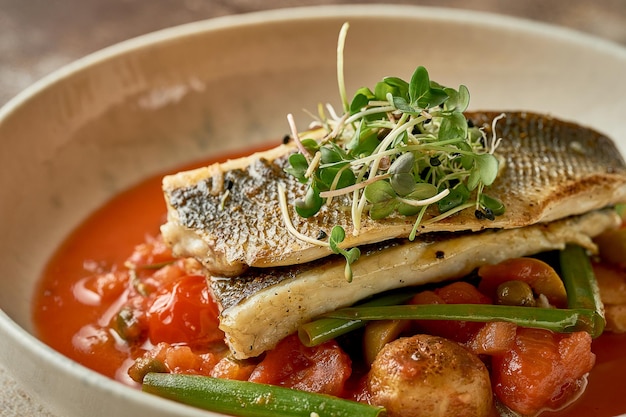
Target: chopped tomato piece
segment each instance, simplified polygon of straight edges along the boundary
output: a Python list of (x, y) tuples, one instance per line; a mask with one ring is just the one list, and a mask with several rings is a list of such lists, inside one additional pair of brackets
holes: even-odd
[(272, 350), (266, 353), (265, 357), (253, 371), (248, 381), (282, 386), (305, 391), (321, 393), (338, 396), (343, 394), (346, 381), (351, 376), (351, 360), (335, 341), (329, 341), (314, 347), (307, 347), (302, 344), (296, 335), (291, 335), (284, 339)]
[(127, 270), (112, 270), (114, 271), (100, 273), (96, 275), (92, 276), (85, 280), (84, 285), (84, 289), (88, 290), (98, 295), (100, 303), (111, 302), (120, 296), (126, 289), (129, 279), (129, 274)]
[(187, 269), (187, 259), (179, 259), (179, 260), (156, 269), (145, 269), (137, 270), (136, 275), (137, 279), (133, 283), (137, 292), (144, 295), (148, 295), (160, 288), (172, 284), (180, 278), (189, 275), (199, 275)]
[(436, 290), (435, 293), (443, 299), (445, 303), (450, 304), (491, 304), (491, 299), (478, 290), (475, 286), (463, 281), (459, 281), (447, 285)]
[(591, 351), (591, 336), (584, 331), (566, 335), (539, 329), (518, 328), (514, 346), (511, 350), (502, 355), (492, 357), (492, 376), (494, 391), (502, 402), (511, 409), (523, 415), (533, 415), (544, 409), (557, 409), (571, 401), (580, 388), (584, 375), (590, 371), (595, 362), (595, 356)]
[(236, 360), (228, 356), (223, 358), (216, 364), (211, 373), (211, 377), (244, 381), (249, 379), (256, 366), (254, 362), (243, 360)]
[(418, 293), (414, 296), (412, 298), (409, 302), (409, 304), (443, 304), (447, 303), (438, 295), (434, 291), (426, 290)]
[(189, 346), (172, 346), (166, 351), (165, 358), (165, 364), (171, 373), (209, 375), (218, 360), (215, 355), (211, 353), (199, 354), (194, 353)]
[(173, 345), (163, 342), (158, 344), (152, 349), (146, 352), (129, 368), (128, 373), (131, 378), (140, 383), (148, 372), (166, 372), (183, 374), (204, 375), (208, 376), (220, 359), (222, 355), (210, 352), (201, 354), (194, 352), (189, 346)]
[(481, 355), (501, 355), (505, 353), (513, 347), (517, 328), (516, 324), (505, 322), (490, 322), (482, 326), (480, 330), (470, 339), (466, 345), (474, 354)]
[(152, 343), (166, 342), (171, 343), (182, 343), (192, 345), (203, 345), (215, 341), (223, 339), (224, 335), (218, 327), (218, 309), (210, 294), (204, 277), (197, 275), (187, 275), (162, 287), (156, 292), (147, 312), (149, 331), (149, 337)]

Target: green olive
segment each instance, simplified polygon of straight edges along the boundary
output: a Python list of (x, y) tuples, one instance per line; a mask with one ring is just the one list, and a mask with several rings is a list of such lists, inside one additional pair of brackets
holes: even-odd
[(124, 306), (114, 318), (113, 325), (114, 330), (118, 333), (121, 338), (130, 343), (137, 342), (137, 343), (141, 342), (146, 335), (145, 326), (141, 319), (141, 314), (139, 311), (128, 306)]
[(535, 298), (532, 289), (528, 283), (517, 280), (512, 280), (500, 284), (497, 289), (497, 304), (513, 306), (527, 306), (531, 307), (535, 305)]

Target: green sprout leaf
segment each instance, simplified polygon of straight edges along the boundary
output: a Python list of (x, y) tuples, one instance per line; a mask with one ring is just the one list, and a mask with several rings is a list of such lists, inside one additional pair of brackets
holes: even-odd
[(314, 186), (309, 186), (306, 193), (304, 199), (300, 199), (295, 202), (295, 208), (298, 215), (304, 218), (308, 218), (313, 216), (319, 212), (324, 203), (324, 199), (320, 197), (319, 192)]
[(393, 96), (393, 103), (396, 108), (401, 111), (405, 113), (412, 114), (419, 114), (420, 110), (415, 108), (411, 105), (410, 105), (404, 97)]
[(321, 159), (321, 163), (325, 165), (331, 164), (338, 163), (345, 161), (345, 154), (342, 150), (335, 146), (330, 147), (320, 147)]
[(428, 93), (426, 97), (427, 101), (426, 102), (427, 109), (441, 105), (448, 99), (448, 95), (443, 89), (439, 88), (431, 88)]
[(360, 251), (357, 247), (346, 250), (338, 246), (344, 241), (345, 237), (345, 231), (342, 227), (338, 226), (334, 226), (331, 232), (329, 239), (329, 244), (332, 251), (337, 254), (344, 256), (346, 260), (345, 275), (347, 280), (351, 283), (353, 276), (351, 266), (353, 263), (357, 261), (360, 256)]
[(343, 242), (345, 238), (345, 231), (341, 226), (336, 226), (331, 230), (331, 234), (329, 238), (329, 242), (331, 250), (336, 253), (340, 253), (342, 249), (338, 245)]
[(350, 141), (346, 146), (349, 151), (350, 157), (357, 158), (363, 155), (371, 155), (380, 143), (377, 134), (377, 130), (366, 126), (365, 124), (360, 124), (357, 130)]
[(461, 85), (458, 91), (452, 88), (443, 88), (444, 92), (448, 95), (448, 99), (445, 103), (444, 109), (447, 111), (452, 111), (460, 113), (464, 112), (468, 107), (470, 98), (469, 91), (465, 85)]
[(464, 85), (460, 85), (459, 87), (456, 106), (456, 111), (463, 112), (465, 112), (469, 106), (470, 100), (470, 96), (469, 89)]
[(405, 101), (403, 102), (408, 102), (409, 98), (409, 84), (405, 81), (399, 78), (395, 77), (385, 77), (384, 79), (376, 84), (374, 92), (375, 99), (381, 101), (387, 101), (390, 94), (393, 97), (400, 97)]
[(424, 109), (429, 107), (430, 91), (430, 81), (428, 71), (422, 66), (417, 67), (412, 76), (409, 85), (409, 97), (411, 105)]
[(446, 117), (442, 119), (438, 135), (439, 140), (443, 141), (458, 138), (465, 138), (467, 135), (467, 121), (462, 113), (455, 112)]
[(480, 174), (480, 181), (486, 186), (491, 185), (496, 178), (498, 173), (499, 165), (497, 158), (493, 155), (489, 153), (476, 155), (475, 159), (478, 170)]
[(288, 161), (290, 166), (285, 168), (285, 172), (289, 173), (296, 178), (302, 183), (307, 183), (308, 179), (304, 176), (308, 169), (308, 162), (303, 154), (298, 153), (290, 155)]
[(419, 66), (412, 75), (409, 85), (409, 95), (410, 105), (422, 109), (427, 109), (438, 106), (446, 101), (449, 97), (445, 90), (441, 88), (439, 84), (431, 82), (429, 76), (428, 72), (423, 66)]
[(451, 189), (449, 194), (438, 202), (438, 208), (441, 213), (444, 213), (457, 207), (462, 205), (469, 199), (470, 195), (470, 191), (466, 185), (462, 183)]
[(351, 186), (357, 181), (353, 171), (346, 169), (347, 164), (343, 164), (326, 168), (320, 171), (320, 181), (323, 186), (323, 190), (327, 190), (333, 188), (337, 188), (339, 189)]
[(358, 113), (364, 107), (368, 105), (369, 101), (375, 98), (374, 92), (373, 94), (370, 89), (365, 87), (363, 87), (356, 91), (354, 98), (350, 104), (350, 114), (352, 115)]
[(480, 182), (481, 175), (480, 174), (480, 169), (476, 166), (470, 170), (470, 173), (467, 179), (466, 184), (467, 188), (471, 191), (475, 190), (478, 186)]
[(391, 173), (390, 184), (395, 193), (401, 196), (404, 196), (411, 193), (415, 188), (416, 183), (412, 172), (415, 164), (415, 158), (412, 152), (408, 152), (403, 154), (394, 161), (388, 171), (390, 175)]
[(435, 196), (438, 192), (437, 188), (433, 185), (428, 183), (416, 183), (413, 192), (406, 196), (407, 199), (417, 200), (421, 200), (430, 198)]
[(391, 93), (395, 97), (401, 97), (405, 99), (405, 101), (409, 99), (409, 83), (402, 79), (397, 77), (385, 77), (382, 81), (378, 83), (376, 87), (375, 92), (376, 99), (381, 100), (387, 100), (387, 93)]
[(495, 198), (485, 194), (481, 194), (480, 199), (480, 204), (484, 207), (492, 212), (496, 216), (503, 215), (505, 212), (505, 207), (503, 203), (499, 200)]
[(366, 186), (365, 189), (364, 194), (367, 201), (374, 204), (388, 201), (395, 198), (396, 194), (389, 182), (380, 180)]
[(315, 154), (319, 149), (320, 148), (318, 143), (315, 139), (307, 138), (308, 139), (304, 139), (301, 141), (304, 148), (311, 154)]
[(365, 187), (364, 194), (366, 200), (372, 204), (370, 208), (370, 217), (374, 220), (384, 219), (394, 212), (399, 203), (396, 199), (396, 194), (389, 182), (383, 180), (379, 180)]

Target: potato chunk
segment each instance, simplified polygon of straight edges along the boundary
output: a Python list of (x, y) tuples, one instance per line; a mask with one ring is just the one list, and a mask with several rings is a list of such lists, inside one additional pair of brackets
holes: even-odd
[(451, 416), (462, 417), (466, 416), (476, 417), (489, 416), (492, 409), (492, 393), (489, 374), (485, 366), (480, 359), (456, 343), (440, 337), (425, 335), (416, 335), (411, 337), (400, 338), (386, 345), (376, 358), (367, 377), (366, 384), (372, 404), (384, 406), (387, 410), (390, 417), (429, 416), (427, 417)]

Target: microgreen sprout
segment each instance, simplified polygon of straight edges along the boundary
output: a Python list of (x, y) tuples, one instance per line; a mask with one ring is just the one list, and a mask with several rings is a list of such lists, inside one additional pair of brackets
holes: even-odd
[[(365, 87), (358, 89), (350, 102), (347, 95), (344, 79), (343, 51), (349, 25), (345, 22), (340, 31), (337, 50), (337, 77), (343, 113), (338, 115), (331, 105), (318, 106), (319, 124), (325, 131), (321, 140), (301, 139), (296, 130), (293, 116), (288, 115), (289, 125), (300, 152), (291, 155), (286, 171), (306, 185), (306, 195), (295, 203), (295, 211), (302, 217), (315, 216), (325, 204), (330, 205), (335, 197), (346, 197), (350, 205), (353, 235), (359, 234), (363, 217), (367, 215), (373, 220), (381, 220), (393, 216), (408, 216), (416, 218), (409, 239), (414, 239), (420, 224), (438, 221), (462, 210), (474, 208), (476, 218), (491, 220), (505, 211), (500, 201), (485, 194), (484, 189), (492, 184), (499, 172), (499, 160), (494, 154), (499, 142), (495, 132), (496, 123), (503, 115), (493, 120), (492, 138), (487, 138), (485, 132), (469, 123), (464, 114), (469, 105), (470, 94), (466, 86), (460, 85), (458, 89), (443, 86), (432, 80), (426, 68), (418, 65), (408, 82), (398, 77), (385, 77), (372, 89)], [(331, 233), (328, 244), (332, 251), (346, 257), (349, 267), (358, 257), (358, 251), (351, 252), (338, 247), (345, 237), (345, 231), (337, 225)], [(424, 219), (426, 211), (432, 205), (436, 211)]]

